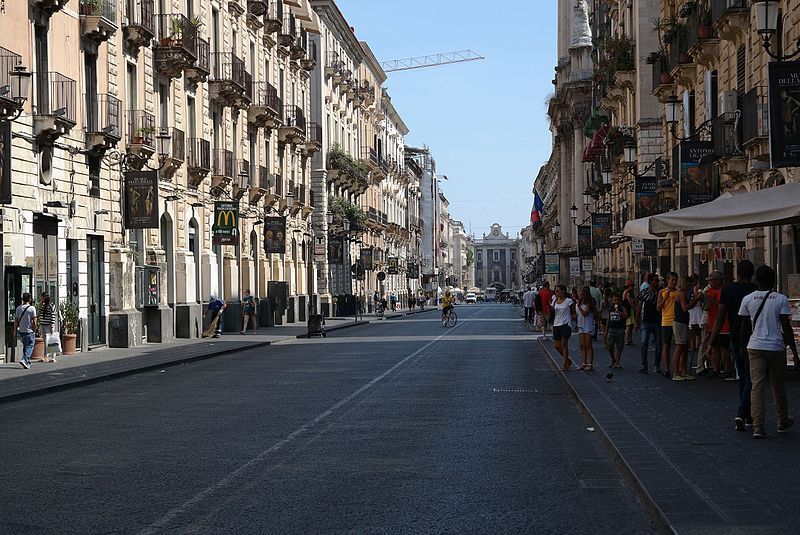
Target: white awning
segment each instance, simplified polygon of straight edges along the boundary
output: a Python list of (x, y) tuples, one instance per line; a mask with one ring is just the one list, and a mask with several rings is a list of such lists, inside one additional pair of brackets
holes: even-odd
[(717, 230), (750, 228), (800, 222), (800, 183), (793, 182), (770, 188), (719, 198), (711, 202), (700, 205), (652, 216), (649, 222), (649, 232), (655, 235), (663, 236), (669, 233), (682, 231), (685, 235), (693, 235)]
[(747, 239), (748, 229), (738, 229), (734, 230), (721, 230), (694, 235), (693, 239), (693, 243), (697, 244), (714, 243), (746, 242)]
[(651, 234), (649, 231), (649, 223), (650, 217), (641, 218), (627, 221), (623, 230), (622, 235), (632, 238), (649, 239), (659, 239), (659, 237)]

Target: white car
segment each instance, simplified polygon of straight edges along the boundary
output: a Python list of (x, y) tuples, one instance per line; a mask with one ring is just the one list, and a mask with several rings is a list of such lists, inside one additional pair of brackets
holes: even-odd
[(468, 303), (476, 303), (477, 301), (477, 297), (475, 293), (471, 292), (470, 292), (465, 295), (465, 302)]

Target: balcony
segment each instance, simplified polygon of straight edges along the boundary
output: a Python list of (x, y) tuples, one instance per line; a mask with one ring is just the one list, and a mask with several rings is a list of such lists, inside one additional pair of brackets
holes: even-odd
[(11, 72), (13, 72), (15, 67), (22, 64), (22, 56), (0, 46), (0, 88), (3, 88), (0, 92), (0, 115), (13, 115), (18, 108), (18, 102), (11, 98), (10, 86), (11, 84)]
[(712, 137), (715, 156), (719, 158), (727, 158), (739, 156), (743, 155), (742, 146), (742, 127), (739, 114), (738, 112), (729, 112), (721, 114), (712, 120)]
[(658, 98), (660, 102), (664, 103), (667, 97), (675, 93), (676, 89), (674, 79), (671, 73), (671, 67), (668, 58), (661, 54), (657, 54), (650, 58), (652, 69), (652, 94)]
[(116, 0), (81, 0), (80, 9), (81, 35), (97, 43), (101, 43), (107, 40), (116, 32), (117, 28)]
[(238, 201), (250, 190), (250, 185), (253, 179), (252, 173), (253, 171), (250, 167), (249, 160), (240, 159), (235, 161), (235, 169), (236, 175), (233, 181), (233, 188), (232, 199)]
[(687, 30), (687, 46), (688, 52), (692, 57), (696, 63), (707, 68), (712, 68), (714, 63), (719, 60), (719, 39), (714, 32), (712, 25), (711, 12), (705, 8), (694, 6), (691, 11), (687, 16), (686, 28)]
[(141, 47), (148, 47), (155, 37), (154, 0), (139, 0), (134, 2), (127, 1), (126, 4), (125, 18), (123, 22), (123, 29), (124, 45), (131, 54), (136, 56)]
[(696, 77), (697, 67), (688, 51), (688, 35), (685, 27), (673, 35), (673, 39), (669, 46), (669, 62), (672, 68), (670, 73), (677, 85), (689, 89), (693, 88), (696, 81)]
[(211, 169), (211, 158), (210, 141), (198, 138), (189, 138), (187, 146), (187, 160), (188, 178), (187, 182), (190, 187), (197, 188), (209, 173)]
[(292, 46), (296, 37), (296, 20), (294, 15), (290, 13), (284, 13), (283, 23), (278, 33), (278, 44), (283, 47), (288, 48)]
[(368, 80), (363, 80), (359, 89), (360, 94), (363, 100), (363, 104), (368, 107), (372, 105), (375, 101), (375, 88)]
[(154, 64), (157, 71), (169, 79), (180, 77), (186, 68), (192, 66), (197, 59), (197, 27), (185, 16), (181, 14), (174, 14), (157, 16), (158, 39), (154, 42)]
[(258, 174), (251, 176), (249, 200), (251, 204), (257, 204), (270, 190), (270, 175), (267, 167), (263, 166), (253, 167), (253, 171)]
[(106, 94), (98, 95), (84, 95), (85, 108), (86, 112), (85, 121), (85, 146), (88, 151), (97, 156), (102, 156), (106, 150), (114, 148), (121, 139), (121, 101), (114, 96)]
[(140, 170), (155, 152), (155, 136), (156, 132), (155, 123), (155, 119), (153, 115), (143, 110), (128, 110), (127, 115), (128, 119), (127, 138), (127, 153), (135, 157), (129, 159), (132, 167)]
[(212, 183), (211, 194), (217, 196), (230, 185), (234, 177), (234, 156), (232, 151), (221, 149), (216, 149), (212, 151), (212, 170), (211, 168)]
[(341, 80), (341, 75), (344, 63), (339, 58), (338, 53), (328, 51), (325, 66), (325, 78), (333, 78), (333, 83), (338, 84)]
[(320, 150), (322, 146), (322, 126), (319, 124), (311, 121), (308, 125), (305, 143), (301, 148), (301, 151), (304, 156), (311, 156)]
[(268, 7), (268, 2), (265, 0), (247, 0), (247, 25), (251, 30), (256, 31), (264, 27), (264, 23), (262, 19), (266, 12)]
[(317, 58), (318, 56), (316, 43), (312, 41), (308, 41), (308, 46), (307, 51), (305, 57), (300, 59), (300, 67), (309, 72), (314, 70), (317, 64)]
[(185, 68), (185, 80), (188, 85), (195, 86), (199, 83), (207, 81), (210, 71), (210, 46), (208, 41), (198, 37), (197, 44), (197, 59), (194, 64)]
[(306, 134), (306, 122), (303, 111), (300, 107), (292, 105), (285, 105), (284, 112), (283, 123), (279, 129), (278, 134), (279, 141), (284, 143), (297, 144), (304, 142)]
[(170, 152), (163, 161), (160, 173), (160, 177), (165, 180), (171, 180), (177, 171), (183, 164), (186, 159), (186, 143), (185, 134), (182, 130), (172, 127), (170, 131), (171, 140), (170, 145)]
[(39, 142), (46, 144), (52, 144), (60, 137), (68, 134), (76, 124), (77, 104), (76, 81), (56, 72), (34, 73), (36, 104), (34, 110), (34, 134)]
[(748, 0), (712, 0), (711, 7), (713, 26), (714, 31), (718, 34), (719, 38), (736, 44), (742, 43), (747, 37), (749, 30), (750, 17)]
[(251, 101), (252, 83), (250, 77), (245, 68), (245, 63), (232, 52), (219, 52), (211, 54), (211, 73), (209, 81), (210, 100), (226, 107), (233, 107), (243, 109), (247, 107)]
[(363, 147), (361, 155), (361, 161), (372, 171), (379, 169), (379, 162), (377, 150), (371, 147)]
[(264, 198), (264, 204), (265, 208), (271, 208), (276, 204), (283, 194), (283, 176), (275, 174), (268, 177), (271, 182), (269, 184), (269, 188), (263, 188), (268, 190)]
[(282, 101), (278, 94), (277, 89), (268, 82), (254, 82), (252, 91), (253, 99), (252, 104), (248, 109), (248, 123), (254, 127), (276, 128), (281, 124), (283, 107)]
[(283, 6), (281, 0), (273, 0), (268, 6), (268, 8), (263, 18), (265, 39), (270, 35), (276, 33), (281, 29), (283, 21)]
[(228, 10), (231, 16), (236, 17), (240, 16), (246, 12), (246, 8), (244, 4), (245, 0), (227, 0)]
[(295, 38), (290, 48), (290, 58), (293, 60), (299, 60), (305, 57), (308, 39), (305, 30), (301, 30), (300, 35)]
[(769, 108), (766, 87), (755, 87), (745, 94), (744, 98), (742, 114), (743, 145), (747, 150), (750, 156), (757, 159), (762, 159), (769, 156)]
[(30, 0), (30, 5), (40, 10), (45, 14), (49, 16), (59, 11), (67, 4), (69, 0)]

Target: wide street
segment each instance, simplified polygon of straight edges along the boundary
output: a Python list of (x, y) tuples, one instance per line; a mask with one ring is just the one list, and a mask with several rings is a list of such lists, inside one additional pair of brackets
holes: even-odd
[(7, 455), (0, 457), (2, 516), (1, 533), (320, 533), (325, 532), (388, 533), (526, 533), (655, 532), (658, 528), (597, 433), (586, 429), (590, 425), (557, 372), (511, 305), (480, 304), (456, 307), (461, 319), (455, 328), (443, 329), (435, 311), (330, 333), (327, 339), (297, 340), (16, 401), (0, 405), (0, 435)]

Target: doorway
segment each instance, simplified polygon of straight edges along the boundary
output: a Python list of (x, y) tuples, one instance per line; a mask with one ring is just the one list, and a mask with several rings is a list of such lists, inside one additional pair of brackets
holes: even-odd
[(252, 295), (258, 298), (262, 298), (260, 287), (260, 258), (259, 249), (258, 234), (254, 229), (250, 235), (250, 253), (253, 260), (253, 272), (254, 276), (252, 278), (253, 282)]
[(49, 292), (53, 303), (59, 303), (58, 284), (58, 241), (57, 237), (58, 227), (58, 218), (47, 214), (34, 214), (33, 228), (34, 238), (34, 298), (38, 299), (43, 292)]
[(165, 253), (167, 277), (167, 302), (170, 307), (174, 309), (175, 301), (174, 255), (173, 222), (169, 214), (165, 212), (162, 216), (160, 223), (161, 243)]
[(87, 268), (88, 284), (88, 345), (99, 345), (105, 343), (104, 287), (104, 268), (105, 262), (103, 237), (89, 235), (88, 240), (88, 264)]
[(188, 236), (188, 247), (193, 256), (194, 261), (195, 279), (195, 301), (199, 303), (202, 302), (201, 271), (201, 261), (199, 241), (199, 225), (196, 219), (193, 216), (189, 223)]

